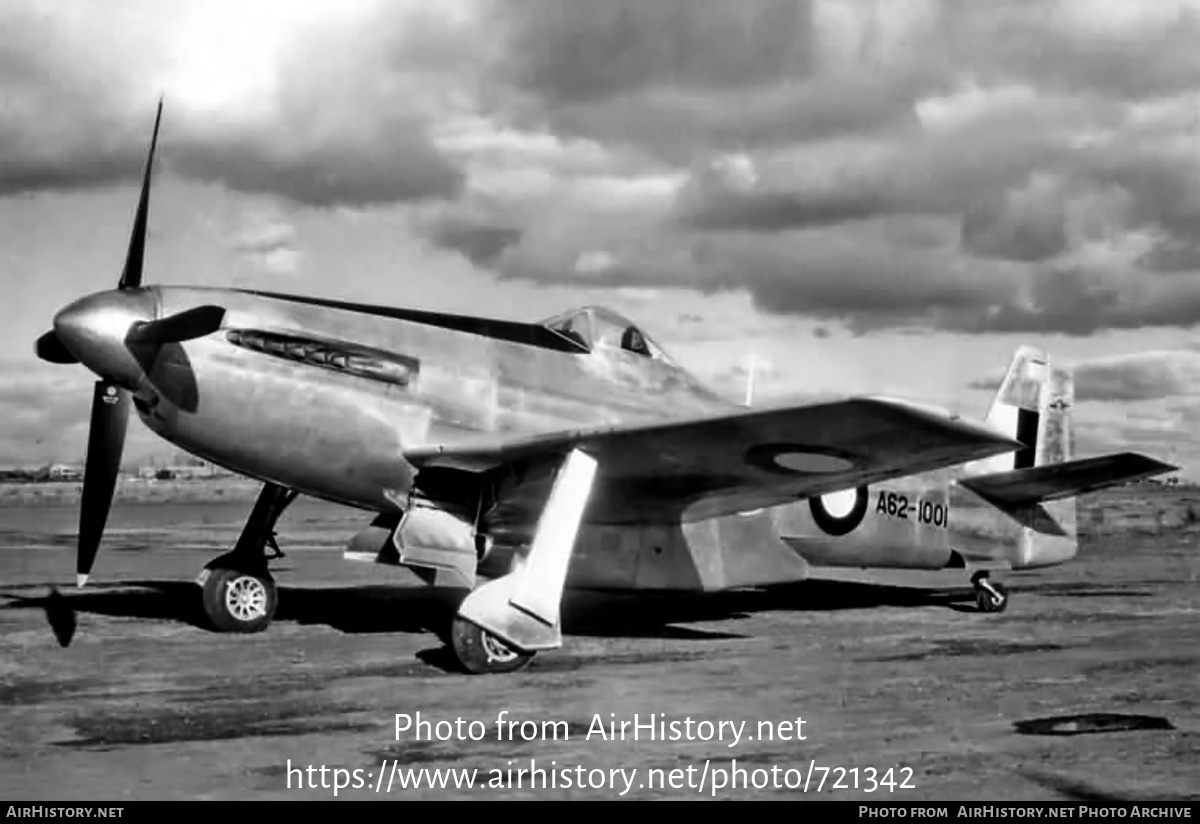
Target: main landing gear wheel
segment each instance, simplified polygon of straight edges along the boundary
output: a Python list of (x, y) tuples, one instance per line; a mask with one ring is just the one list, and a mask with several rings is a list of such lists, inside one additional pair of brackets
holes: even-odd
[(986, 574), (976, 574), (971, 581), (975, 588), (977, 606), (980, 612), (989, 613), (999, 613), (1004, 611), (1007, 605), (1009, 597), (1007, 589), (1002, 584), (991, 582)]
[(222, 568), (207, 569), (202, 585), (202, 605), (206, 617), (217, 631), (236, 633), (255, 633), (264, 631), (273, 619), (278, 603), (278, 597), (275, 582), (268, 573), (257, 574)]
[(535, 653), (524, 653), (512, 648), (502, 641), (474, 624), (456, 615), (451, 630), (451, 646), (460, 665), (470, 674), (485, 674), (514, 672), (526, 666), (532, 659)]
[[(202, 609), (210, 625), (217, 631), (235, 633), (255, 633), (264, 631), (272, 621), (277, 607), (278, 597), (275, 583), (268, 571), (268, 560), (284, 556), (275, 539), (275, 526), (279, 517), (297, 496), (298, 492), (270, 483), (265, 483), (236, 544), (232, 550), (208, 563), (197, 581), (202, 588)], [(269, 545), (275, 554), (267, 556), (266, 549)]]

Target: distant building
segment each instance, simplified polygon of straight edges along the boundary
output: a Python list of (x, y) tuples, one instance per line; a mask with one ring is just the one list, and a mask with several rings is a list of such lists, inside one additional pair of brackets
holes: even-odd
[(167, 460), (153, 460), (148, 464), (139, 468), (137, 475), (143, 480), (202, 479), (227, 476), (228, 472), (205, 460), (184, 453), (180, 453)]
[(53, 464), (49, 469), (49, 478), (53, 481), (78, 481), (83, 479), (83, 469), (66, 464)]
[(208, 461), (192, 456), (188, 456), (183, 460), (176, 462), (170, 467), (173, 477), (180, 478), (210, 478), (223, 474), (223, 470)]

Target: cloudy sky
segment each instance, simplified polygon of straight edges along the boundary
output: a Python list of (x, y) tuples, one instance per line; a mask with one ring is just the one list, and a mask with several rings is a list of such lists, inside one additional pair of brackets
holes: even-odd
[[(147, 281), (252, 287), (532, 320), (584, 302), (606, 303), (638, 320), (682, 363), (735, 398), (743, 392), (747, 363), (755, 362), (757, 398), (813, 392), (890, 392), (983, 415), (996, 374), (1021, 342), (1044, 346), (1057, 361), (1077, 365), (1079, 452), (1134, 448), (1184, 464), (1186, 475), (1200, 478), (1200, 447), (1191, 442), (1200, 411), (1200, 170), (1200, 3), (1132, 0), (624, 0), (0, 0), (0, 464), (80, 459), (92, 382), (82, 368), (42, 365), (31, 350), (59, 306), (85, 292), (113, 287), (120, 273), (155, 103), (166, 95), (147, 256)], [(127, 455), (136, 461), (160, 446), (135, 422)]]

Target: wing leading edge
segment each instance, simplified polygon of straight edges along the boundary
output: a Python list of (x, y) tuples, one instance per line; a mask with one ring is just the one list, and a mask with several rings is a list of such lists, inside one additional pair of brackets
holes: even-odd
[(484, 471), (515, 463), (553, 458), (577, 447), (598, 460), (606, 514), (617, 516), (623, 510), (686, 511), (685, 518), (713, 517), (745, 511), (945, 467), (1022, 448), (1020, 444), (979, 423), (968, 422), (943, 411), (895, 399), (866, 397), (811, 404), (760, 408), (655, 424), (621, 425), (514, 439), (495, 436), (483, 441), (428, 449), (408, 456), (414, 464)]

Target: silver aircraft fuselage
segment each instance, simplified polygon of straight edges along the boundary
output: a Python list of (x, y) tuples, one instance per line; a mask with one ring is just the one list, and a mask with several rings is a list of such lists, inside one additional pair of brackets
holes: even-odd
[[(225, 468), (313, 496), (374, 511), (388, 511), (414, 486), (414, 461), (454, 448), (506, 438), (635, 421), (656, 421), (737, 408), (673, 364), (613, 348), (578, 349), (541, 325), (494, 321), (485, 329), (475, 319), (239, 290), (162, 286), (87, 296), (63, 310), (55, 322), (60, 335), (75, 341), (86, 338), (84, 365), (132, 390), (139, 419), (165, 440)], [(130, 324), (169, 316), (205, 304), (224, 307), (224, 327), (214, 335), (159, 347), (145, 364), (122, 340)]]

